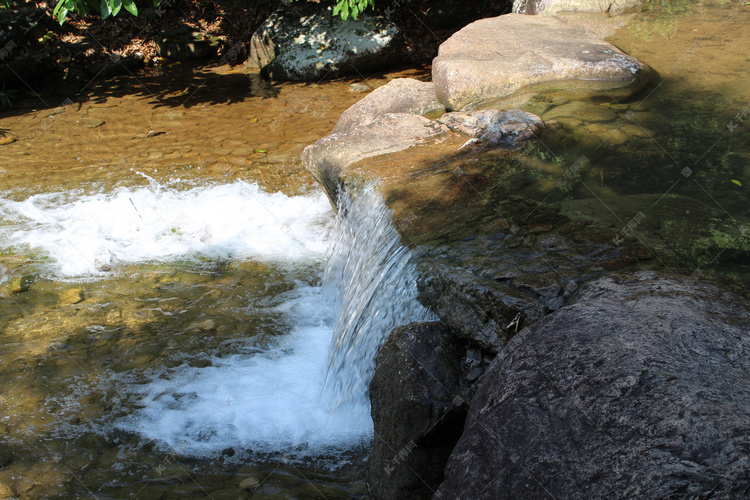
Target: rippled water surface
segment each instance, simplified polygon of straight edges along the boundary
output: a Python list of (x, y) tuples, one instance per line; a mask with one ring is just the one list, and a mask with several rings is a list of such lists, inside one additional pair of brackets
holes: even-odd
[[(273, 85), (237, 70), (176, 68), (159, 77), (127, 78), (96, 84), (79, 96), (30, 95), (4, 114), (1, 125), (5, 137), (17, 139), (0, 147), (0, 218), (0, 434), (0, 483), (23, 497), (174, 498), (244, 498), (253, 494), (283, 498), (346, 498), (367, 494), (363, 479), (364, 448), (371, 438), (372, 424), (364, 395), (333, 407), (324, 382), (334, 322), (332, 304), (324, 297), (321, 281), (334, 215), (327, 198), (299, 164), (301, 148), (329, 132), (341, 112), (363, 96), (348, 91), (351, 81)], [(371, 86), (381, 85), (394, 76), (426, 76), (422, 71), (370, 78)]]
[(628, 25), (607, 39), (653, 68), (656, 73), (651, 85), (625, 102), (604, 95), (579, 102), (556, 95), (537, 95), (527, 107), (542, 116), (549, 124), (539, 141), (528, 148), (529, 158), (522, 175), (516, 176), (517, 189), (539, 200), (560, 204), (568, 217), (593, 221), (618, 232), (621, 238), (637, 238), (655, 253), (663, 270), (734, 280), (750, 286), (750, 202), (750, 87), (748, 83), (750, 60), (746, 48), (750, 42), (750, 7), (744, 2), (721, 1), (713, 2), (647, 2), (645, 11), (633, 16)]
[[(316, 84), (268, 84), (237, 69), (177, 68), (159, 76), (93, 82), (80, 96), (28, 95), (0, 115), (1, 134), (16, 140), (0, 147), (0, 484), (22, 497), (173, 498), (348, 498), (366, 495), (364, 457), (371, 430), (367, 405), (319, 406), (334, 315), (320, 284), (334, 215), (325, 197), (299, 163), (301, 148), (329, 132), (341, 112), (363, 96), (348, 92), (350, 80)], [(747, 280), (750, 165), (749, 7), (740, 2), (646, 4), (650, 7), (609, 39), (659, 73), (653, 84), (627, 102), (603, 98), (579, 101), (540, 95), (528, 107), (552, 124), (532, 148), (522, 174), (501, 173), (498, 183), (513, 177), (518, 192), (560, 204), (568, 216), (590, 219), (642, 240), (665, 256), (663, 264)], [(371, 78), (375, 87), (395, 76), (427, 76), (422, 71)]]

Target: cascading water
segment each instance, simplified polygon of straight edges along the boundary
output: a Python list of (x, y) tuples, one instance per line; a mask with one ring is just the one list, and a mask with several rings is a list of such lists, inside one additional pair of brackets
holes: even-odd
[(417, 302), (416, 276), (410, 253), (400, 242), (400, 237), (391, 220), (391, 213), (374, 187), (366, 186), (352, 196), (343, 197), (334, 226), (328, 235), (328, 255), (322, 286), (300, 285), (277, 299), (277, 310), (283, 311), (286, 332), (279, 342), (264, 352), (213, 359), (211, 367), (199, 368), (183, 366), (141, 388), (140, 411), (124, 428), (136, 431), (186, 455), (211, 456), (228, 447), (268, 452), (281, 451), (300, 456), (317, 455), (333, 448), (344, 449), (367, 441), (373, 436), (367, 387), (373, 373), (375, 356), (390, 330), (399, 325), (431, 319), (431, 313)]
[(401, 244), (400, 237), (392, 222), (391, 213), (372, 184), (364, 187), (353, 196), (345, 195), (339, 197), (338, 215), (329, 246), (327, 266), (324, 276), (324, 294), (336, 309), (333, 337), (328, 357), (327, 387), (332, 388), (337, 400), (332, 402), (334, 407), (345, 401), (366, 397), (368, 384), (374, 372), (376, 355), (391, 329), (411, 322), (433, 320), (435, 316), (417, 301), (416, 270), (411, 260), (411, 252)]
[[(373, 373), (375, 355), (389, 332), (398, 325), (432, 318), (429, 312), (417, 302), (414, 267), (378, 191), (369, 185), (342, 199), (335, 222), (323, 193), (291, 197), (263, 192), (257, 185), (240, 182), (179, 190), (153, 182), (150, 186), (89, 195), (73, 192), (36, 195), (22, 201), (0, 198), (0, 236), (11, 253), (23, 248), (42, 256), (39, 272), (53, 280), (94, 282), (101, 279), (110, 285), (91, 285), (82, 306), (80, 327), (90, 333), (131, 331), (142, 342), (153, 342), (138, 330), (163, 317), (165, 329), (152, 332), (169, 339), (169, 354), (159, 350), (144, 366), (102, 374), (122, 397), (117, 416), (100, 418), (95, 430), (106, 434), (114, 427), (158, 443), (163, 451), (191, 457), (215, 457), (228, 448), (303, 457), (326, 455), (332, 450), (346, 450), (368, 441), (373, 436), (367, 387)], [(257, 263), (228, 284), (217, 285), (201, 278), (194, 289), (172, 278), (172, 262), (179, 261), (182, 269), (202, 268), (204, 261), (233, 261)], [(163, 265), (151, 278), (134, 278), (147, 289), (132, 290), (117, 283), (138, 274), (141, 263), (146, 274)], [(99, 269), (96, 258), (106, 252), (111, 270)], [(125, 318), (154, 317), (147, 322), (124, 325)], [(79, 435), (91, 429), (67, 427), (65, 435)], [(195, 330), (209, 318), (212, 324), (203, 335)], [(204, 336), (212, 337), (212, 347), (203, 350)], [(221, 341), (220, 324), (231, 339)], [(194, 318), (193, 304), (205, 304)], [(237, 316), (249, 320), (237, 328)], [(99, 388), (81, 387), (83, 393)]]

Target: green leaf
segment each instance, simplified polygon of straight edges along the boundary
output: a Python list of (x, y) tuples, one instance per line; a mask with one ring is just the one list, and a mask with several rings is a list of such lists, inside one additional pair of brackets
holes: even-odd
[(57, 17), (59, 23), (61, 26), (64, 22), (68, 13), (68, 9), (64, 8), (63, 8), (58, 11)]
[(740, 181), (738, 180), (732, 179), (731, 182), (741, 187), (742, 185)]
[(65, 1), (66, 0), (59, 0), (55, 7), (53, 11), (53, 15), (56, 16), (61, 8)]
[(112, 11), (109, 4), (106, 0), (101, 0), (100, 9), (102, 19), (106, 19), (108, 17), (112, 14)]
[(128, 12), (134, 16), (138, 17), (138, 12), (136, 4), (131, 0), (123, 0), (123, 6)]
[(120, 11), (122, 7), (122, 0), (110, 0), (111, 4), (112, 16), (116, 16)]

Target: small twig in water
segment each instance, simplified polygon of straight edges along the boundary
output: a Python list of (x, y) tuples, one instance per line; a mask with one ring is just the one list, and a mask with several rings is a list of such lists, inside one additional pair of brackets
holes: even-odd
[(129, 200), (134, 209), (141, 220), (142, 220), (142, 217), (138, 211), (133, 201), (132, 202), (132, 198), (129, 198)]

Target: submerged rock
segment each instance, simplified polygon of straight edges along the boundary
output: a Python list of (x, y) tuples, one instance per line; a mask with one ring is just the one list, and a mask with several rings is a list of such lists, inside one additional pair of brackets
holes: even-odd
[(607, 228), (584, 221), (570, 221), (557, 205), (544, 204), (514, 197), (496, 205), (496, 210), (504, 216), (505, 230), (501, 230), (498, 221), (490, 227), (496, 228), (494, 233), (463, 238), (425, 251), (420, 258), (418, 287), (420, 301), (434, 311), (459, 337), (472, 342), (491, 354), (498, 353), (512, 336), (541, 317), (564, 306), (580, 284), (610, 271), (655, 265), (656, 260), (650, 250), (634, 238), (626, 238)]
[(439, 121), (455, 131), (469, 135), (496, 144), (500, 144), (511, 147), (515, 147), (535, 136), (544, 125), (543, 120), (534, 114), (515, 109), (506, 111), (496, 110), (485, 110), (472, 113), (454, 112), (448, 113), (442, 116)]
[(387, 18), (363, 13), (358, 20), (350, 18), (345, 21), (331, 13), (331, 7), (309, 3), (284, 7), (274, 12), (252, 36), (248, 65), (260, 69), (272, 79), (299, 81), (309, 81), (336, 77), (347, 74), (368, 72), (391, 64), (403, 39), (402, 31)]
[(83, 288), (72, 288), (67, 290), (60, 294), (58, 298), (58, 302), (62, 305), (74, 305), (83, 302), (85, 299), (85, 293)]
[(454, 450), (446, 468), (446, 478), (434, 498), (542, 498), (550, 492), (561, 498), (616, 498), (717, 497), (738, 498), (750, 495), (750, 457), (747, 453), (750, 442), (750, 304), (738, 296), (707, 283), (642, 272), (634, 275), (603, 277), (583, 285), (570, 304), (519, 333), (494, 360), (472, 402), (464, 434)]
[(402, 498), (417, 499), (429, 497), (443, 480), (443, 468), (452, 449), (461, 434), (466, 415), (467, 394), (460, 382), (463, 377), (461, 371), (464, 348), (445, 325), (439, 322), (427, 323), (414, 323), (394, 330), (378, 354), (376, 371), (370, 385), (370, 392), (375, 438), (369, 464), (369, 480), (374, 497), (380, 499)]
[(553, 14), (563, 11), (598, 12), (614, 15), (640, 11), (644, 0), (530, 0), (514, 0), (513, 5), (513, 12), (521, 14)]
[(591, 32), (556, 18), (510, 14), (476, 21), (459, 31), (440, 46), (438, 57), (434, 60), (432, 73), (438, 99), (449, 111), (475, 109), (481, 106), (491, 106), (521, 90), (555, 88), (592, 93), (604, 91), (615, 97), (627, 97), (643, 87), (651, 77), (648, 67)]

